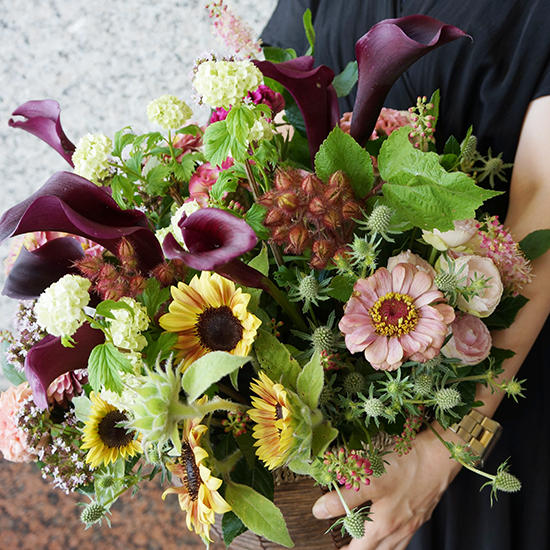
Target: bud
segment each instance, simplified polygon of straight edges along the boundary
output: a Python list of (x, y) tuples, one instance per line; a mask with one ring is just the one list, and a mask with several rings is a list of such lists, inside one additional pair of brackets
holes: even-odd
[(92, 502), (84, 508), (81, 514), (81, 521), (86, 524), (87, 528), (93, 524), (101, 521), (108, 511), (105, 507), (98, 502)]
[(363, 406), (365, 412), (369, 417), (376, 418), (380, 416), (384, 413), (384, 405), (382, 401), (377, 398), (372, 397), (365, 400)]
[(322, 220), (325, 227), (333, 231), (336, 231), (342, 227), (343, 221), (339, 213), (334, 210), (329, 211), (323, 216)]
[(435, 403), (441, 410), (445, 411), (449, 410), (453, 408), (461, 403), (461, 394), (457, 389), (453, 388), (443, 388), (436, 391), (434, 395), (434, 399)]
[(455, 292), (458, 287), (458, 281), (457, 277), (452, 273), (443, 271), (438, 273), (434, 279), (434, 282), (438, 289), (445, 293)]
[(362, 211), (360, 205), (353, 200), (345, 203), (342, 208), (342, 216), (347, 220), (354, 219), (358, 219), (362, 216)]
[(289, 236), (290, 244), (287, 248), (287, 251), (296, 254), (301, 254), (306, 247), (309, 241), (309, 234), (306, 228), (302, 225), (297, 225), (290, 231)]
[(336, 343), (336, 339), (334, 333), (329, 327), (325, 326), (320, 326), (313, 331), (312, 338), (313, 345), (316, 350), (330, 352)]
[(500, 468), (493, 482), (493, 486), (498, 490), (509, 493), (519, 492), (521, 488), (521, 483), (519, 479), (504, 469), (500, 470)]
[(353, 539), (360, 539), (365, 535), (364, 519), (361, 514), (351, 512), (345, 517), (343, 521), (343, 525), (345, 529)]
[(353, 395), (358, 393), (362, 391), (364, 387), (365, 383), (365, 377), (361, 373), (357, 372), (351, 372), (344, 378), (343, 385), (344, 390), (349, 394)]
[(299, 205), (299, 198), (294, 191), (287, 191), (277, 196), (277, 206), (282, 209), (287, 213), (291, 213), (296, 210)]
[(315, 216), (321, 216), (327, 212), (327, 204), (319, 197), (313, 197), (309, 203), (308, 208), (309, 212)]
[(133, 245), (126, 239), (122, 238), (119, 244), (118, 249), (118, 257), (126, 269), (132, 270), (136, 270), (138, 265), (137, 259)]
[(268, 209), (268, 212), (264, 221), (264, 225), (268, 226), (276, 226), (287, 221), (291, 217), (287, 213), (280, 209), (276, 208)]
[(321, 180), (313, 174), (308, 174), (303, 180), (301, 185), (301, 189), (309, 196), (314, 196), (319, 195), (322, 193), (325, 186)]
[(375, 451), (369, 454), (369, 460), (371, 465), (372, 475), (377, 478), (381, 477), (386, 471), (384, 461), (381, 454)]
[(415, 391), (419, 396), (424, 397), (430, 394), (433, 386), (433, 381), (431, 376), (427, 374), (421, 374), (416, 377), (414, 388)]
[(367, 228), (374, 233), (380, 233), (382, 234), (388, 231), (394, 211), (386, 205), (377, 205), (373, 210), (366, 223)]

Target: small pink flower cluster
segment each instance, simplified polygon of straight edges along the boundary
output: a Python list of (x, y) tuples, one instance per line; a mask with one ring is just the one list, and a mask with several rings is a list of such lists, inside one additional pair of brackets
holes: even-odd
[(328, 472), (334, 475), (338, 483), (348, 489), (352, 489), (359, 491), (361, 483), (368, 485), (370, 484), (369, 476), (373, 474), (370, 461), (363, 457), (353, 450), (348, 454), (344, 448), (340, 448), (336, 454), (329, 451), (325, 453), (323, 462), (327, 467)]
[[(388, 136), (396, 130), (404, 126), (411, 125), (411, 120), (408, 111), (399, 111), (394, 109), (382, 108), (374, 129), (370, 139), (375, 140), (379, 138), (379, 137)], [(340, 121), (340, 127), (344, 132), (349, 134), (352, 120), (352, 112), (345, 112)]]
[(528, 261), (523, 255), (519, 247), (510, 234), (499, 221), (498, 216), (494, 216), (487, 219), (484, 224), (478, 224), (479, 230), (481, 252), (487, 257), (491, 259), (497, 267), (501, 277), (503, 285), (507, 291), (516, 297), (525, 284), (531, 283), (531, 267)]
[(407, 418), (403, 427), (403, 431), (400, 436), (395, 436), (395, 451), (400, 456), (407, 454), (412, 448), (412, 442), (415, 438), (422, 424), (422, 416), (412, 416)]
[(223, 39), (227, 47), (247, 58), (254, 58), (261, 50), (260, 42), (254, 39), (254, 35), (253, 31), (247, 24), (234, 14), (228, 6), (224, 4), (223, 0), (217, 2), (213, 2), (206, 6), (209, 11), (209, 16), (214, 19), (213, 24), (213, 31), (215, 35)]
[(29, 445), (27, 434), (19, 427), (18, 418), (18, 414), (22, 406), (29, 401), (32, 396), (32, 391), (27, 382), (25, 382), (16, 387), (12, 386), (6, 391), (0, 394), (0, 450), (6, 460), (17, 462), (28, 462), (36, 460), (36, 456), (32, 451)]

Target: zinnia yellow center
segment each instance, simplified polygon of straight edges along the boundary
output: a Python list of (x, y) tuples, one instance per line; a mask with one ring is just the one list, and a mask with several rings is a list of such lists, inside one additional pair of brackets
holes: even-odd
[(117, 448), (124, 447), (133, 441), (134, 434), (122, 427), (116, 426), (120, 423), (128, 420), (126, 414), (118, 410), (114, 410), (107, 413), (98, 424), (97, 432), (100, 439), (104, 445), (110, 448)]
[(413, 300), (410, 296), (398, 293), (391, 292), (379, 298), (369, 311), (375, 330), (378, 335), (385, 336), (389, 338), (398, 337), (413, 331), (418, 323), (419, 317), (416, 307), (413, 304)]
[(241, 340), (243, 336), (243, 327), (240, 321), (234, 315), (232, 311), (227, 305), (216, 308), (207, 308), (199, 315), (196, 327), (196, 333), (202, 347), (210, 351), (216, 351), (216, 350), (229, 352), (233, 350)]

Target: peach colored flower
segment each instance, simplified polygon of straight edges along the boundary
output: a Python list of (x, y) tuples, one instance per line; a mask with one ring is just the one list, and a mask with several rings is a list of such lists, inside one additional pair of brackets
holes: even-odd
[(449, 327), (449, 331), (453, 335), (441, 351), (444, 356), (451, 358), (458, 358), (466, 365), (475, 365), (487, 358), (491, 350), (492, 342), (490, 333), (486, 325), (478, 317), (466, 314), (457, 317)]
[(27, 382), (25, 382), (16, 387), (12, 386), (7, 391), (0, 394), (0, 450), (6, 460), (17, 462), (29, 462), (33, 461), (37, 458), (29, 449), (26, 433), (19, 427), (16, 416), (26, 399), (32, 396), (32, 391)]
[(394, 267), (392, 272), (385, 268), (380, 268), (367, 279), (360, 279), (356, 282), (352, 296), (346, 305), (345, 313), (338, 326), (345, 335), (346, 347), (353, 353), (363, 351), (366, 358), (375, 369), (395, 370), (407, 359), (424, 362), (436, 356), (439, 352), (447, 333), (447, 327), (454, 319), (454, 309), (444, 302), (444, 296), (435, 285), (432, 276), (407, 263), (401, 263)]
[(391, 273), (395, 266), (400, 263), (408, 263), (415, 266), (420, 270), (435, 278), (436, 272), (429, 262), (424, 259), (418, 255), (413, 253), (409, 250), (402, 252), (396, 256), (389, 258), (387, 264), (387, 268)]
[(423, 239), (429, 244), (438, 250), (442, 251), (450, 249), (455, 249), (466, 245), (473, 237), (477, 236), (478, 228), (478, 222), (474, 219), (468, 219), (466, 220), (458, 220), (454, 221), (455, 229), (443, 232), (436, 229), (432, 231), (427, 231), (423, 230)]

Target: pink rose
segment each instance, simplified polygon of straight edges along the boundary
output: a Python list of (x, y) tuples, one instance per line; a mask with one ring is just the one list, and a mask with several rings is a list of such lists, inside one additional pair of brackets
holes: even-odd
[(436, 275), (436, 272), (432, 266), (428, 262), (418, 255), (413, 253), (409, 250), (402, 252), (396, 256), (394, 256), (388, 259), (387, 268), (391, 273), (396, 265), (400, 263), (408, 263), (415, 266), (420, 270), (428, 274), (434, 279)]
[(453, 323), (449, 327), (452, 334), (451, 338), (441, 351), (444, 356), (450, 358), (458, 358), (466, 365), (475, 365), (487, 358), (490, 352), (492, 344), (491, 336), (487, 327), (478, 317), (467, 314), (458, 316)]
[(32, 392), (27, 382), (25, 382), (16, 387), (10, 387), (7, 391), (0, 394), (0, 450), (3, 454), (5, 459), (14, 462), (27, 462), (34, 461), (36, 458), (29, 448), (27, 439), (27, 435), (18, 425), (16, 416), (26, 399), (32, 396)]

